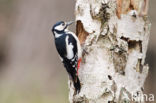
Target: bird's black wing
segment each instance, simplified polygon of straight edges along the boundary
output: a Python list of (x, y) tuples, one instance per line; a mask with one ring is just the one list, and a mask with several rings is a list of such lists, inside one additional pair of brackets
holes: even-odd
[(65, 41), (66, 35), (64, 34), (59, 38), (55, 38), (55, 42), (56, 48), (61, 58), (65, 58), (66, 54), (67, 56), (66, 45)]

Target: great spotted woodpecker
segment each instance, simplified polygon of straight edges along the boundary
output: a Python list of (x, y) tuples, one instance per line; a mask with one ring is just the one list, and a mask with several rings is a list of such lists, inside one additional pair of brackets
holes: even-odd
[(73, 82), (76, 92), (79, 93), (81, 88), (80, 81), (78, 77), (78, 70), (80, 66), (81, 58), (81, 48), (79, 40), (75, 34), (68, 30), (68, 26), (72, 24), (74, 22), (69, 22), (59, 21), (61, 22), (57, 22), (53, 27), (52, 30), (53, 36), (54, 34), (56, 48), (60, 57), (62, 62), (63, 62), (64, 66), (66, 69), (68, 73), (70, 78)]

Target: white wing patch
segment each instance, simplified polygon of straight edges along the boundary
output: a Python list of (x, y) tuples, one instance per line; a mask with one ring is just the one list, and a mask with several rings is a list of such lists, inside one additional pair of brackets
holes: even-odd
[(67, 57), (68, 59), (72, 59), (74, 57), (73, 48), (73, 44), (72, 43), (68, 44), (69, 35), (68, 37), (67, 35), (66, 40), (66, 47), (67, 51), (66, 49), (67, 53)]
[(82, 54), (82, 52), (79, 40), (77, 36), (72, 32), (71, 32), (68, 30), (65, 31), (67, 32), (73, 36), (74, 36), (74, 37), (77, 41), (78, 54), (78, 58), (81, 58)]

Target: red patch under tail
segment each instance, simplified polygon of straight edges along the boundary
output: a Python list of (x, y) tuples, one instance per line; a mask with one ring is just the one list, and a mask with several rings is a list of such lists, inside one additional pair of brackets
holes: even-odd
[(78, 71), (80, 67), (80, 64), (82, 60), (81, 57), (78, 61), (77, 70), (77, 74), (78, 76)]

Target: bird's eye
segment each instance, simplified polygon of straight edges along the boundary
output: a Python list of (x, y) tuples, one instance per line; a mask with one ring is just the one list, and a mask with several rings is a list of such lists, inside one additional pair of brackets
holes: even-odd
[(66, 23), (62, 23), (62, 26), (66, 25), (64, 24)]

